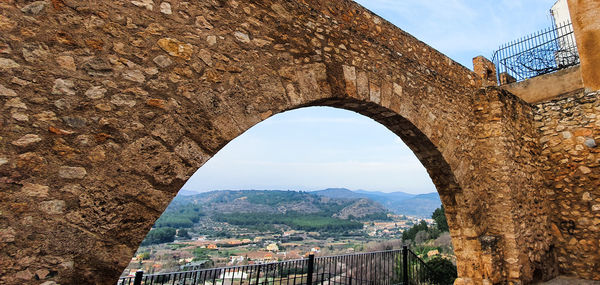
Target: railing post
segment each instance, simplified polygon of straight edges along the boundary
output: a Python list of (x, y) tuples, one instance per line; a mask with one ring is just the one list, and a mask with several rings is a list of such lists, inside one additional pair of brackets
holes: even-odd
[(403, 276), (403, 284), (405, 285), (409, 284), (408, 281), (409, 280), (408, 275), (408, 247), (405, 245), (404, 245), (402, 250), (403, 260), (402, 266)]
[(259, 264), (257, 270), (256, 283), (254, 284), (258, 285), (259, 284), (260, 272), (262, 264)]
[(314, 271), (314, 255), (312, 254), (310, 254), (308, 258), (308, 264), (307, 281), (307, 285), (312, 285), (312, 279)]
[(143, 272), (142, 270), (138, 270), (140, 271), (136, 271), (134, 280), (133, 285), (140, 285), (142, 284)]

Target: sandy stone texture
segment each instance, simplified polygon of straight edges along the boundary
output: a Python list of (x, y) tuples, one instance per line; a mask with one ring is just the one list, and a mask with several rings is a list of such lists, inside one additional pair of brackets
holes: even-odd
[[(578, 100), (540, 110), (495, 87), (482, 88), (481, 77), (351, 1), (283, 1), (151, 1), (0, 1), (0, 246), (0, 284), (114, 284), (147, 232), (189, 176), (226, 144), (252, 126), (280, 112), (308, 106), (329, 106), (352, 110), (376, 120), (403, 139), (427, 169), (444, 203), (457, 257), (460, 284), (519, 284), (555, 277), (561, 271), (599, 278), (584, 267), (597, 261), (597, 188), (597, 158), (589, 146), (597, 143), (597, 125), (592, 113), (597, 112), (595, 103)], [(547, 141), (538, 131), (554, 124), (554, 119), (565, 115), (571, 123)], [(569, 196), (554, 198), (561, 178)], [(569, 147), (562, 149), (562, 131), (571, 132)], [(590, 106), (594, 110), (575, 117), (571, 110)], [(569, 230), (574, 222), (573, 239), (561, 233)], [(565, 240), (556, 239), (556, 227)], [(563, 216), (569, 229), (561, 226)]]

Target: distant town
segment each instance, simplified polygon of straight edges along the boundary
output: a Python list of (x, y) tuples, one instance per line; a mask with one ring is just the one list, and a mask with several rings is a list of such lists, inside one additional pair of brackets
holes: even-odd
[[(437, 205), (437, 211), (442, 213), (443, 221), (433, 219), (433, 209), (427, 217), (405, 215), (394, 213), (379, 203), (360, 195), (344, 194), (353, 198), (341, 198), (347, 188), (316, 192), (276, 191), (216, 191), (199, 194), (178, 196), (155, 224), (122, 276), (132, 276), (139, 270), (149, 273), (157, 273), (218, 267), (257, 264), (305, 258), (312, 254), (316, 256), (326, 256), (401, 248), (405, 244), (412, 244), (414, 250), (425, 258), (436, 256), (454, 260), (453, 252), (443, 210)], [(446, 224), (440, 228), (439, 223)]]

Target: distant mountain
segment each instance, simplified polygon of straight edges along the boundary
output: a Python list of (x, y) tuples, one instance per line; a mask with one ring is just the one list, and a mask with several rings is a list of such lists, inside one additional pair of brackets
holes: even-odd
[(185, 189), (181, 189), (178, 193), (177, 195), (182, 196), (188, 196), (200, 194), (198, 192), (190, 190)]
[(401, 213), (406, 215), (410, 215), (431, 218), (433, 211), (441, 206), (441, 201), (437, 192), (432, 192), (434, 193), (421, 194), (407, 199), (401, 200), (397, 202), (393, 202), (384, 204), (387, 208), (396, 213)]
[(398, 214), (430, 218), (435, 209), (441, 206), (441, 202), (438, 193), (434, 192), (425, 194), (413, 194), (402, 192), (393, 192), (389, 193), (373, 191), (358, 190), (354, 191), (343, 188), (330, 188), (328, 189), (315, 191), (311, 192), (321, 196), (341, 199), (346, 198), (350, 199), (363, 198), (372, 200), (381, 204), (394, 213)]
[(321, 196), (330, 197), (330, 198), (347, 199), (355, 199), (366, 198), (369, 196), (364, 194), (357, 191), (356, 192), (345, 188), (329, 188), (322, 190), (312, 191), (311, 193)]
[(194, 204), (199, 207), (202, 212), (208, 215), (217, 214), (244, 213), (259, 213), (282, 214), (289, 213), (316, 214), (343, 219), (358, 219), (372, 217), (384, 217), (389, 211), (382, 205), (369, 199), (360, 197), (352, 198), (342, 198), (330, 197), (309, 192), (270, 190), (219, 190), (191, 195), (179, 194), (171, 204), (175, 207), (190, 203)]
[[(355, 191), (344, 188), (328, 188), (321, 190), (308, 192), (269, 190), (241, 190), (235, 191), (223, 190), (199, 193), (186, 189), (181, 189), (174, 201), (179, 202), (195, 201), (199, 204), (204, 206), (208, 212), (214, 211), (226, 213), (237, 212), (266, 212), (271, 213), (293, 211), (304, 213), (313, 213), (323, 211), (324, 207), (331, 207), (335, 205), (338, 212), (332, 214), (336, 214), (340, 217), (359, 217), (364, 214), (363, 208), (356, 208), (352, 211), (346, 210), (343, 215), (338, 205), (350, 206), (350, 202), (354, 203), (361, 199), (366, 199), (373, 204), (373, 209), (365, 212), (372, 214), (387, 210), (397, 214), (429, 218), (434, 210), (440, 206), (441, 202), (437, 192), (422, 194), (412, 194), (398, 191), (389, 193), (376, 191), (355, 190)], [(330, 197), (331, 201), (316, 198), (318, 197)]]

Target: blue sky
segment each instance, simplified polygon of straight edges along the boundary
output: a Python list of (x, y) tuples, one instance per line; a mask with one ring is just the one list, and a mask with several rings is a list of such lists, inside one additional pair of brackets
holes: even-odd
[[(385, 192), (400, 191), (412, 193), (426, 193), (436, 191), (425, 169), (414, 155), (397, 136), (378, 123), (364, 116), (348, 111), (325, 107), (310, 107), (278, 114), (255, 126), (228, 144), (193, 175), (183, 188), (197, 192), (228, 189), (249, 189), (316, 190), (331, 187), (341, 187)], [(551, 25), (549, 10), (556, 0), (359, 0), (357, 2), (409, 33), (467, 67), (472, 68), (471, 59), (479, 54), (489, 58), (499, 45)]]

